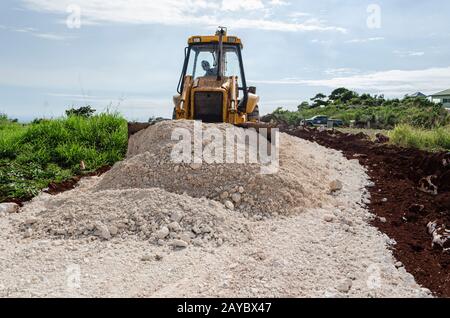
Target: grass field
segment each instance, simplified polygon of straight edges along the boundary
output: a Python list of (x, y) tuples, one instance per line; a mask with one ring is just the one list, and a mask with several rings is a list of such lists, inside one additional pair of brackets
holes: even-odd
[[(59, 182), (83, 173), (94, 171), (104, 166), (111, 165), (124, 158), (127, 145), (127, 129), (126, 120), (117, 114), (106, 113), (87, 118), (78, 116), (42, 121), (27, 125), (11, 122), (4, 116), (0, 116), (0, 202), (13, 198), (20, 199), (31, 198), (53, 181)], [(80, 165), (82, 160), (85, 164), (83, 172)]]
[(440, 127), (428, 130), (417, 128), (407, 125), (399, 125), (388, 134), (393, 144), (409, 148), (415, 148), (432, 151), (450, 151), (450, 126), (444, 127)]
[(339, 128), (338, 130), (344, 133), (356, 134), (363, 133), (369, 136), (373, 141), (376, 138), (376, 134), (380, 133), (386, 136), (389, 136), (391, 144), (407, 148), (415, 148), (432, 152), (439, 151), (450, 151), (450, 126), (431, 129), (422, 129), (413, 127), (409, 125), (398, 125), (395, 129), (391, 130), (364, 129), (348, 128)]

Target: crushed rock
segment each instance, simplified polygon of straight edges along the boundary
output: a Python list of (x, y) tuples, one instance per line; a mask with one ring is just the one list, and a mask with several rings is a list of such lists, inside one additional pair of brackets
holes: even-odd
[[(246, 240), (248, 230), (246, 220), (236, 213), (226, 210), (221, 204), (204, 199), (196, 199), (188, 196), (169, 193), (161, 189), (112, 190), (92, 193), (85, 193), (81, 196), (72, 197), (70, 193), (65, 193), (56, 200), (47, 204), (47, 209), (39, 213), (31, 219), (29, 218), (20, 224), (20, 228), (28, 237), (39, 238), (46, 238), (50, 237), (68, 239), (77, 239), (89, 237), (97, 237), (103, 240), (109, 240), (114, 237), (125, 238), (132, 236), (158, 244), (158, 240), (172, 241), (175, 246), (180, 247), (192, 239), (198, 239), (204, 244), (217, 241), (235, 243)], [(62, 196), (67, 196), (61, 205)], [(179, 221), (174, 223), (173, 218)]]
[[(177, 128), (184, 129), (190, 132), (194, 137), (194, 125), (192, 121), (167, 121), (156, 124), (130, 138), (127, 160), (117, 164), (105, 175), (96, 188), (97, 191), (117, 189), (148, 188), (162, 188), (169, 192), (180, 194), (186, 193), (190, 196), (198, 198), (205, 197), (225, 204), (230, 211), (234, 209), (251, 214), (260, 214), (268, 216), (277, 213), (283, 215), (290, 215), (299, 213), (310, 207), (316, 206), (326, 194), (327, 190), (323, 183), (330, 179), (324, 164), (319, 160), (312, 160), (306, 154), (312, 148), (310, 144), (284, 134), (280, 135), (280, 169), (278, 173), (270, 175), (261, 175), (261, 164), (257, 163), (251, 164), (226, 163), (214, 164), (175, 164), (171, 158), (172, 149), (179, 141), (171, 140), (172, 131)], [(203, 124), (203, 130), (211, 128), (217, 129), (225, 135), (225, 129), (234, 128), (237, 134), (244, 138), (246, 133), (254, 136), (258, 133), (232, 126), (228, 124)], [(252, 154), (256, 155), (258, 150), (250, 145), (246, 150), (247, 155)], [(202, 143), (204, 147), (209, 145), (208, 141), (197, 139), (191, 143), (193, 150), (195, 142)]]

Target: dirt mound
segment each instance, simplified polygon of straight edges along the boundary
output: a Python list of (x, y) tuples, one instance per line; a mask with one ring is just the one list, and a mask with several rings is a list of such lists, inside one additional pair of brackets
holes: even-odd
[[(251, 215), (296, 214), (311, 206), (318, 206), (328, 191), (328, 185), (331, 181), (329, 164), (324, 160), (314, 160), (308, 155), (304, 155), (305, 151), (303, 147), (312, 148), (307, 143), (303, 143), (286, 135), (281, 136), (279, 172), (272, 174), (260, 174), (263, 168), (260, 163), (248, 163), (248, 158), (258, 156), (258, 149), (252, 144), (238, 142), (234, 149), (245, 146), (246, 163), (178, 164), (172, 160), (171, 153), (178, 141), (172, 141), (171, 136), (174, 129), (183, 129), (192, 136), (192, 150), (198, 143), (203, 151), (212, 143), (205, 135), (208, 129), (213, 129), (226, 136), (226, 130), (233, 128), (238, 136), (244, 140), (246, 135), (256, 138), (258, 133), (224, 124), (214, 125), (202, 124), (204, 136), (194, 134), (194, 121), (182, 121), (172, 122), (168, 121), (157, 124), (133, 136), (130, 142), (127, 160), (117, 164), (105, 176), (96, 188), (98, 191), (114, 189), (149, 188), (158, 187), (177, 194), (185, 193), (196, 198), (204, 197), (221, 202), (229, 209), (235, 209)], [(223, 137), (224, 155), (228, 153), (225, 146), (226, 138)]]
[(134, 237), (141, 240), (147, 240), (160, 245), (169, 244), (175, 247), (185, 247), (190, 243), (200, 246), (211, 243), (217, 245), (221, 245), (226, 242), (234, 244), (247, 240), (249, 234), (247, 228), (245, 219), (241, 218), (235, 213), (231, 213), (222, 207), (219, 203), (203, 199), (194, 199), (186, 195), (182, 196), (170, 193), (160, 189), (109, 191), (93, 193), (88, 193), (75, 197), (66, 193), (53, 200), (47, 201), (45, 209), (32, 218), (28, 219), (21, 223), (20, 229), (26, 237), (39, 238), (51, 237), (69, 239), (96, 238), (107, 240), (114, 238), (121, 238)]
[[(338, 131), (320, 131), (315, 129), (295, 128), (284, 127), (281, 130), (307, 140), (314, 141), (321, 145), (342, 151), (350, 159), (358, 159), (368, 170), (368, 174), (376, 185), (370, 188), (371, 197), (370, 210), (379, 217), (373, 222), (377, 227), (397, 242), (394, 251), (396, 258), (401, 261), (418, 282), (441, 296), (450, 297), (450, 251), (443, 250), (449, 242), (439, 244), (435, 243), (449, 234), (445, 230), (450, 224), (450, 153), (430, 153), (414, 149), (399, 148), (388, 144), (374, 144), (367, 136), (342, 133)], [(430, 231), (429, 225), (434, 225), (436, 231)]]

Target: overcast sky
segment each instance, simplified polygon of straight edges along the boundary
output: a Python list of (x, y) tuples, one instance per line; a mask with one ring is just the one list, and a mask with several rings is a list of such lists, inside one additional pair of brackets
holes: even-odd
[(318, 92), (328, 93), (336, 87), (345, 86), (361, 92), (378, 93), (398, 97), (419, 91), (429, 94), (450, 88), (450, 2), (443, 0), (384, 0), (380, 1), (346, 0), (301, 1), (285, 0), (226, 0), (222, 1), (190, 0), (1, 0), (0, 8), (0, 111), (25, 121), (38, 117), (61, 116), (67, 107), (91, 104), (99, 110), (109, 108), (120, 111), (130, 119), (145, 120), (152, 116), (170, 116), (173, 108), (172, 97), (175, 93), (184, 57), (183, 50), (190, 35), (213, 33), (218, 25), (228, 26), (230, 33), (240, 36), (244, 42), (244, 60), (248, 81), (258, 87), (263, 113), (281, 106), (292, 109)]

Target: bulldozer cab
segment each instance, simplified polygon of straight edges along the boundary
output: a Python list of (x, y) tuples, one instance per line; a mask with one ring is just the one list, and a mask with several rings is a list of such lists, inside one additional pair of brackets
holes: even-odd
[(222, 54), (219, 53), (219, 45), (216, 43), (205, 43), (201, 44), (193, 44), (186, 48), (186, 52), (185, 63), (186, 67), (181, 76), (181, 81), (178, 87), (178, 93), (180, 93), (183, 86), (183, 79), (190, 75), (194, 80), (203, 77), (214, 77), (219, 81), (224, 77), (229, 77), (236, 76), (238, 80), (239, 89), (242, 93), (246, 90), (245, 75), (242, 62), (240, 47), (236, 45), (224, 44), (222, 50)]
[[(245, 121), (246, 108), (249, 92), (246, 81), (241, 51), (243, 47), (240, 39), (233, 36), (227, 36), (226, 29), (220, 27), (215, 36), (194, 36), (188, 39), (188, 45), (185, 49), (185, 58), (182, 72), (177, 89), (179, 96), (188, 95), (180, 98), (184, 101), (188, 100), (186, 107), (190, 113), (178, 116), (174, 112), (174, 119), (182, 118), (203, 120), (205, 122), (229, 122), (233, 123)], [(237, 113), (241, 113), (240, 118)]]

